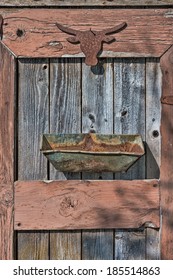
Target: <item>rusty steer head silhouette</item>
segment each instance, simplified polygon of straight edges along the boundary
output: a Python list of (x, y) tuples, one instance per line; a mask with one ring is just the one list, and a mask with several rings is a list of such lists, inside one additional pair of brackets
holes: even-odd
[(85, 31), (81, 31), (66, 27), (56, 22), (56, 26), (62, 31), (68, 34), (74, 35), (74, 37), (71, 37), (67, 38), (67, 41), (74, 44), (80, 43), (80, 47), (85, 56), (86, 57), (85, 62), (87, 65), (92, 66), (96, 65), (98, 62), (97, 56), (100, 51), (101, 51), (103, 42), (108, 43), (115, 41), (115, 37), (108, 35), (113, 33), (117, 33), (124, 29), (127, 25), (124, 21), (123, 23), (112, 28), (108, 28), (101, 31), (94, 31), (90, 29), (91, 30)]

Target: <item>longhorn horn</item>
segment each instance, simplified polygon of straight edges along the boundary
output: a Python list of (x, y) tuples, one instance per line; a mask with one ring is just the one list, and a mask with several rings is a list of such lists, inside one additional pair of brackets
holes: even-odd
[(125, 28), (126, 28), (127, 24), (128, 23), (124, 22), (114, 27), (105, 29), (100, 32), (104, 33), (105, 35), (108, 34), (115, 33), (119, 32)]
[(68, 27), (66, 27), (58, 23), (56, 23), (56, 26), (62, 31), (71, 35), (77, 35), (77, 33), (78, 31)]

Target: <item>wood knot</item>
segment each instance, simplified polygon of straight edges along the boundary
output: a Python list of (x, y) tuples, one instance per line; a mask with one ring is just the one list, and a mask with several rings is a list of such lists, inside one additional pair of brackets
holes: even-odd
[(16, 30), (16, 34), (18, 38), (19, 36), (19, 38), (25, 35), (25, 30), (17, 28), (19, 29)]
[(5, 206), (8, 207), (12, 206), (13, 202), (13, 195), (9, 192), (7, 192), (3, 194), (0, 202)]
[(62, 201), (60, 205), (60, 209), (59, 213), (63, 216), (67, 217), (71, 215), (73, 215), (71, 214), (75, 211), (78, 204), (78, 201), (69, 196), (70, 197), (65, 197)]
[(26, 30), (25, 26), (21, 25), (20, 27), (19, 25), (15, 32), (16, 36), (16, 39), (19, 41), (23, 41), (27, 40), (28, 36), (28, 34)]

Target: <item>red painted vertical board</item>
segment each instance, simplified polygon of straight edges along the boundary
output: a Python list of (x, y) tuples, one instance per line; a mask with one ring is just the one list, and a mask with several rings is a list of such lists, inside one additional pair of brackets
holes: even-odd
[[(161, 131), (161, 178), (161, 204), (162, 218), (161, 241), (161, 259), (166, 259), (173, 260), (173, 106), (170, 104), (166, 104), (162, 103)], [(173, 46), (161, 57), (162, 80), (162, 100), (167, 96), (173, 97)]]
[(0, 259), (4, 260), (8, 260), (13, 258), (13, 192), (14, 170), (14, 103), (15, 81), (15, 59), (1, 43), (0, 46)]

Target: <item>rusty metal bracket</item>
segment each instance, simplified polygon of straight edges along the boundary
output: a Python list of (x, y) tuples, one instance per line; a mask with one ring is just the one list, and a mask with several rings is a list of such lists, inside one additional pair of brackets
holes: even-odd
[(98, 62), (97, 56), (101, 52), (103, 43), (110, 43), (116, 40), (115, 39), (114, 37), (108, 34), (117, 33), (123, 30), (127, 26), (126, 22), (123, 22), (123, 23), (111, 28), (108, 28), (101, 31), (96, 31), (91, 29), (87, 31), (83, 31), (77, 30), (67, 27), (64, 26), (56, 22), (56, 26), (62, 31), (68, 34), (70, 34), (74, 36), (75, 37), (71, 37), (67, 38), (67, 41), (71, 43), (76, 44), (80, 43), (80, 45), (81, 51), (85, 54), (86, 60), (85, 58), (85, 63), (90, 66), (95, 66)]
[(3, 32), (3, 18), (1, 14), (0, 16), (0, 40), (2, 40)]
[(161, 102), (162, 104), (173, 105), (173, 96), (165, 96), (161, 98)]

